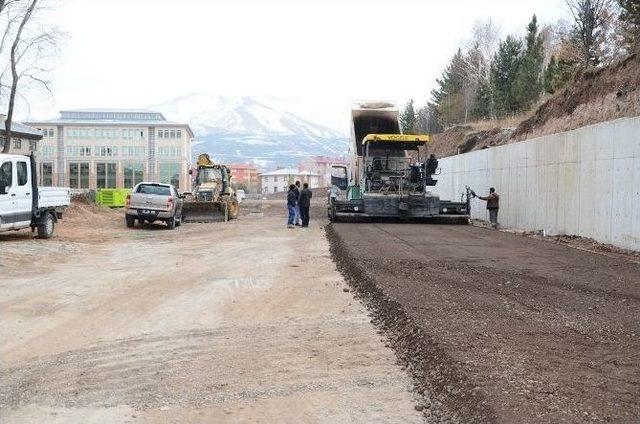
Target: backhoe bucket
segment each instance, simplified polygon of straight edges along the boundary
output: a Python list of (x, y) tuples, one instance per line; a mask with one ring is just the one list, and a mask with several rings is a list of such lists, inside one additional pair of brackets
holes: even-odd
[(183, 203), (183, 211), (182, 213), (184, 222), (198, 222), (202, 223), (213, 222), (224, 222), (228, 221), (229, 217), (227, 205), (225, 202), (199, 201), (188, 201)]

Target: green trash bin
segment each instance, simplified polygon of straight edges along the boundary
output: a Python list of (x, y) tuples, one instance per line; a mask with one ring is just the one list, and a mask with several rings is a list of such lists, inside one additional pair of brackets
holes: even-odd
[(96, 202), (97, 204), (113, 208), (124, 207), (126, 203), (127, 195), (131, 193), (131, 189), (98, 189), (96, 196)]

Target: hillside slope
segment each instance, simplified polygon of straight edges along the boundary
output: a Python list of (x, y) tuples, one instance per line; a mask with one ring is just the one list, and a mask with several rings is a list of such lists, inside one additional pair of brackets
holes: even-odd
[(531, 116), (521, 122), (514, 128), (496, 128), (480, 131), (473, 124), (453, 126), (440, 134), (433, 135), (434, 142), (428, 147), (428, 152), (443, 157), (503, 144), (511, 143), (544, 135), (566, 131), (601, 122), (640, 115), (640, 55), (634, 54), (621, 61), (607, 67), (586, 71), (577, 75), (572, 84), (552, 96), (535, 110)]

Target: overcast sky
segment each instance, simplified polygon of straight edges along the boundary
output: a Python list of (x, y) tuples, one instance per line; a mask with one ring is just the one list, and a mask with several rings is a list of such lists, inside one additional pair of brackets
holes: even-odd
[(347, 102), (353, 99), (404, 99), (415, 97), (418, 103), (424, 102), (435, 81), (460, 43), (469, 36), (474, 21), (491, 17), (501, 26), (502, 34), (521, 33), (534, 12), (542, 23), (553, 22), (567, 14), (561, 0), (505, 0), (487, 1), (465, 0), (430, 1), (422, 0), (206, 0), (64, 0), (63, 6), (46, 18), (68, 33), (58, 65), (52, 76), (54, 93), (53, 100), (31, 99), (31, 117), (40, 118), (54, 116), (58, 110), (66, 108), (101, 107), (140, 108), (193, 92), (233, 95), (267, 95), (315, 100)]

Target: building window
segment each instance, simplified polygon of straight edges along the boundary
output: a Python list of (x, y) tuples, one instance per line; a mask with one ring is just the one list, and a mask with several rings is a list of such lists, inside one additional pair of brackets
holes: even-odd
[(54, 136), (54, 131), (53, 129), (49, 129), (48, 132), (50, 138), (53, 138)]
[(170, 130), (170, 137), (168, 138), (175, 139), (176, 137), (176, 135), (175, 130)]
[(100, 162), (96, 164), (97, 186), (98, 189), (105, 188), (116, 188), (116, 180), (117, 168), (116, 163), (110, 163)]
[(41, 164), (40, 169), (40, 184), (43, 186), (52, 186), (53, 178), (53, 164), (49, 162), (46, 162)]
[(42, 146), (42, 155), (47, 157), (56, 155), (55, 154), (56, 150), (54, 146), (49, 146), (46, 145)]
[(71, 188), (76, 189), (89, 189), (89, 162), (73, 162), (69, 164), (69, 184)]
[(18, 149), (18, 150), (22, 148), (22, 140), (18, 139), (14, 139), (13, 141), (14, 149)]
[(97, 147), (96, 148), (96, 155), (99, 156), (106, 157), (110, 157), (117, 156), (117, 147), (109, 146), (99, 146)]
[(276, 193), (278, 192), (278, 187), (276, 186), (273, 187), (273, 192)]
[(29, 141), (29, 147), (31, 152), (35, 152), (37, 149), (37, 142), (35, 141)]
[(176, 130), (176, 138), (181, 139), (182, 137), (182, 131), (180, 130)]
[(158, 137), (159, 139), (163, 138), (163, 130), (158, 130)]
[(143, 181), (143, 163), (126, 163), (123, 165), (124, 175), (124, 188), (133, 188), (137, 184)]
[(159, 163), (160, 173), (160, 182), (174, 185), (178, 190), (180, 182), (180, 171), (181, 165), (178, 163)]
[(137, 157), (141, 157), (145, 156), (146, 152), (146, 148), (141, 146), (125, 146), (123, 147), (122, 148), (122, 156)]
[(80, 146), (79, 152), (80, 154), (80, 156), (91, 156), (91, 147), (89, 146)]
[(158, 156), (163, 157), (180, 157), (181, 155), (181, 150), (179, 147), (163, 146), (157, 148)]

